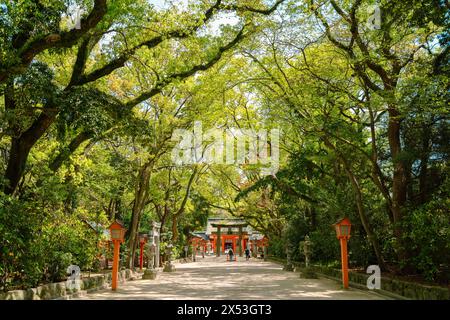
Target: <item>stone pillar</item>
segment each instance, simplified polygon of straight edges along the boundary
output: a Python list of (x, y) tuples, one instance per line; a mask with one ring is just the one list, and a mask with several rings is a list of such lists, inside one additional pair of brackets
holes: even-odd
[(155, 268), (159, 268), (160, 266), (160, 241), (159, 234), (156, 238), (155, 236), (155, 246), (156, 244), (155, 253)]
[(157, 222), (152, 222), (152, 235), (151, 243), (155, 245), (154, 260), (154, 268), (159, 268), (160, 256), (160, 232), (161, 224)]
[[(154, 269), (155, 267), (155, 259), (156, 245), (153, 243), (149, 245), (148, 256), (148, 269)], [(147, 244), (146, 245), (147, 247)]]
[[(189, 246), (187, 245), (185, 245), (184, 248), (185, 255), (185, 259), (187, 259), (188, 255)], [(193, 245), (192, 243), (192, 248), (194, 248), (194, 243)], [(192, 250), (194, 253), (194, 249)]]
[(176, 271), (174, 265), (170, 262), (172, 262), (172, 252), (173, 246), (171, 242), (170, 241), (166, 248), (166, 252), (168, 259), (168, 260), (165, 264), (164, 269), (163, 267), (163, 272), (174, 272)]
[(159, 232), (160, 224), (156, 222), (152, 222), (152, 228), (149, 234), (149, 240), (145, 247), (145, 249), (148, 259), (148, 268), (144, 272), (143, 279), (156, 279), (157, 275), (157, 271), (156, 269), (159, 265)]
[(148, 268), (144, 271), (143, 278), (144, 279), (156, 279), (157, 275), (157, 271), (154, 267), (154, 259), (156, 246), (153, 242), (152, 244), (147, 243), (146, 246), (146, 251), (148, 255)]
[[(193, 243), (192, 246), (192, 261), (194, 262), (196, 261), (197, 247), (197, 243)], [(186, 253), (186, 258), (187, 256), (187, 251)]]
[(293, 266), (291, 258), (292, 258), (292, 248), (290, 244), (287, 244), (286, 249), (286, 264), (283, 270), (288, 271), (293, 271)]
[(307, 268), (309, 267), (310, 257), (310, 247), (311, 243), (308, 235), (305, 236), (304, 247), (305, 263), (305, 267)]
[(303, 248), (303, 252), (305, 256), (305, 268), (300, 269), (301, 275), (300, 273), (301, 278), (310, 279), (317, 279), (318, 277), (313, 268), (310, 268), (310, 264), (311, 246), (311, 242), (308, 235), (305, 236), (305, 240), (302, 244), (301, 242)]
[(221, 253), (221, 227), (219, 226), (217, 226), (217, 232), (216, 249), (216, 253), (217, 257), (220, 257)]
[(239, 242), (238, 240), (239, 244), (239, 256), (241, 257), (243, 256), (243, 252), (242, 243), (243, 242), (242, 231), (243, 227), (241, 226), (239, 226)]

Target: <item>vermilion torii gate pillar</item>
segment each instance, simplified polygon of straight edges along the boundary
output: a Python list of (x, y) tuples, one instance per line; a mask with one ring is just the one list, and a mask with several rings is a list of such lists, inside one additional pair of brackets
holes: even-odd
[(220, 257), (221, 253), (221, 245), (222, 247), (221, 240), (221, 236), (222, 238), (221, 231), (221, 225), (217, 226), (217, 231), (216, 248), (216, 253), (217, 257)]
[(243, 252), (242, 247), (243, 243), (241, 242), (243, 242), (242, 233), (243, 226), (241, 226), (243, 225), (239, 226), (239, 256), (241, 257), (243, 256)]
[[(224, 242), (224, 237), (225, 237), (229, 240), (232, 236), (233, 246), (234, 249), (237, 244), (239, 247), (238, 251), (241, 258), (243, 255), (243, 228), (247, 226), (247, 223), (241, 223), (243, 222), (236, 223), (222, 222), (217, 223), (212, 223), (211, 226), (217, 229), (216, 234), (216, 257), (220, 257), (222, 250), (222, 246)], [(232, 228), (238, 228), (238, 236), (232, 235)], [(228, 234), (224, 236), (222, 232), (222, 228), (228, 228)]]

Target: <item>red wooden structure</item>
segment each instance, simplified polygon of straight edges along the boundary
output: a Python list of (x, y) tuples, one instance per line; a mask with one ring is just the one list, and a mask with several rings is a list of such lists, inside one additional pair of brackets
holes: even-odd
[(347, 217), (340, 220), (333, 225), (335, 229), (338, 240), (339, 238), (341, 249), (341, 259), (342, 275), (343, 287), (347, 290), (349, 286), (348, 271), (348, 261), (347, 242), (350, 238), (351, 224), (350, 220)]

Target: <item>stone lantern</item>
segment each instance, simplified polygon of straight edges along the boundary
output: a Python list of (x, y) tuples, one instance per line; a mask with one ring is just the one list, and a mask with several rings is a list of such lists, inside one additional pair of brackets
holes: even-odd
[(286, 271), (294, 271), (294, 268), (292, 262), (292, 253), (293, 249), (291, 244), (288, 243), (286, 246), (286, 264), (284, 268), (282, 268)]
[(303, 246), (303, 250), (305, 257), (305, 265), (307, 269), (309, 266), (310, 259), (310, 255), (311, 251), (310, 252), (311, 243), (310, 239), (308, 235), (307, 236), (306, 234), (305, 239)]
[(174, 266), (171, 262), (172, 258), (172, 253), (173, 247), (172, 243), (169, 243), (166, 247), (167, 263), (166, 261), (165, 265), (163, 269), (163, 272), (174, 272), (176, 271)]

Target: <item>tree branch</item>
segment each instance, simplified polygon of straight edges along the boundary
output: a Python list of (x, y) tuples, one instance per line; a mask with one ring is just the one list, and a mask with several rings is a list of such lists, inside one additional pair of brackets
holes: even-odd
[(242, 28), (240, 31), (231, 42), (224, 46), (220, 47), (218, 51), (214, 57), (206, 63), (201, 64), (193, 66), (188, 70), (172, 74), (166, 77), (155, 83), (154, 87), (150, 90), (141, 94), (137, 97), (125, 103), (128, 108), (131, 108), (140, 103), (148, 99), (161, 92), (164, 87), (174, 80), (181, 80), (185, 79), (199, 71), (204, 71), (208, 69), (214, 65), (220, 60), (224, 53), (231, 49), (245, 37), (243, 30), (246, 28)]
[(74, 29), (65, 32), (48, 34), (41, 36), (23, 45), (18, 51), (18, 61), (11, 65), (7, 66), (0, 66), (0, 83), (3, 83), (9, 76), (20, 73), (29, 65), (36, 55), (50, 48), (62, 47), (67, 48), (73, 45), (84, 35), (98, 24), (106, 13), (107, 9), (107, 0), (95, 0), (94, 7), (88, 16), (81, 20), (80, 27), (79, 29)]

